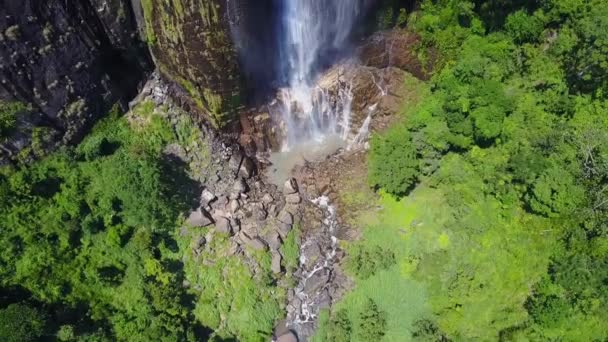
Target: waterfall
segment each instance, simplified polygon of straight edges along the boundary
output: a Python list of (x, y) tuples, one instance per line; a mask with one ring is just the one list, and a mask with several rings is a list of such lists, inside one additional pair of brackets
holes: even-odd
[(284, 150), (289, 150), (296, 145), (313, 141), (321, 142), (329, 136), (338, 136), (344, 141), (350, 129), (350, 106), (352, 95), (348, 84), (342, 85), (336, 101), (330, 101), (326, 93), (315, 85), (316, 79), (321, 71), (334, 62), (347, 47), (351, 32), (359, 17), (361, 10), (360, 0), (285, 0), (282, 15), (280, 40), (279, 44), (281, 67), (287, 87), (279, 90), (279, 99), (282, 103), (280, 117), (284, 124), (285, 131)]

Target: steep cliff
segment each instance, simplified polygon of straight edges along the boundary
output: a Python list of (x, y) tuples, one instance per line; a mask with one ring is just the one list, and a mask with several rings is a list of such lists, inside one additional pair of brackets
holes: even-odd
[(14, 120), (0, 137), (0, 160), (14, 159), (16, 154), (27, 146), (35, 145), (42, 150), (57, 142), (68, 143), (78, 139), (95, 120), (117, 102), (125, 103), (137, 92), (137, 85), (151, 68), (147, 50), (140, 40), (130, 1), (124, 0), (46, 1), (26, 0), (22, 1), (0, 0), (1, 15), (0, 20), (0, 102), (6, 115)]
[(230, 2), (218, 0), (165, 0), (161, 1), (141, 0), (146, 24), (145, 33), (157, 66), (161, 73), (180, 85), (194, 101), (200, 112), (207, 114), (208, 118), (216, 127), (221, 128), (236, 118), (236, 108), (240, 105), (241, 80), (236, 49), (231, 39), (229, 14)]

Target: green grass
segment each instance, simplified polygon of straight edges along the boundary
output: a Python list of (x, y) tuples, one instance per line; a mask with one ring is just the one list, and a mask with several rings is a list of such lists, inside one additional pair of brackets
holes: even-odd
[[(368, 247), (380, 246), (394, 253), (397, 263), (388, 269), (379, 271), (367, 279), (355, 278), (355, 288), (350, 292), (334, 307), (335, 311), (342, 309), (347, 311), (353, 327), (352, 336), (354, 341), (361, 341), (357, 336), (360, 322), (359, 316), (368, 298), (373, 299), (382, 311), (386, 312), (387, 328), (383, 341), (409, 341), (413, 325), (417, 320), (432, 315), (424, 284), (411, 276), (411, 271), (416, 268), (411, 266), (412, 245), (423, 240), (428, 241), (432, 248), (438, 248), (441, 244), (441, 227), (450, 215), (439, 191), (427, 188), (419, 188), (408, 197), (398, 200), (389, 195), (381, 194), (380, 198), (368, 197), (365, 202), (370, 203), (375, 201), (383, 208), (378, 211), (371, 209), (360, 213), (358, 220), (364, 226), (362, 240), (346, 246), (347, 251), (359, 246)], [(323, 337), (327, 331), (328, 314), (324, 312), (320, 318), (320, 327), (314, 341), (326, 341)], [(364, 192), (359, 192), (348, 196), (358, 202), (363, 200)]]

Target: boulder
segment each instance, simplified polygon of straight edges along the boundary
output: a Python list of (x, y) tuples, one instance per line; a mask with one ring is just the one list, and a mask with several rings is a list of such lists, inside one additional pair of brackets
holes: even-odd
[(237, 212), (240, 207), (240, 203), (238, 199), (234, 199), (232, 200), (231, 200), (229, 205), (230, 209), (230, 212), (234, 214), (236, 212)]
[(242, 152), (237, 150), (233, 152), (232, 156), (230, 157), (228, 165), (230, 170), (234, 175), (236, 177), (238, 176), (241, 164), (243, 159), (243, 155)]
[(203, 207), (205, 207), (209, 205), (215, 200), (218, 198), (208, 189), (204, 189), (201, 195), (201, 200), (200, 202)]
[(282, 243), (279, 235), (277, 232), (274, 232), (270, 233), (266, 239), (265, 239), (267, 243), (271, 250), (275, 251), (279, 249), (280, 248)]
[(289, 233), (292, 229), (292, 225), (284, 223), (279, 223), (278, 230), (279, 235), (284, 239), (286, 238)]
[(245, 234), (240, 234), (240, 237), (242, 241), (246, 246), (255, 250), (265, 250), (267, 247), (266, 243), (258, 237), (251, 238)]
[(276, 274), (281, 273), (281, 261), (282, 259), (280, 254), (276, 252), (272, 254), (271, 268), (272, 272)]
[(294, 193), (286, 196), (286, 202), (290, 204), (297, 204), (301, 203), (302, 200), (300, 195), (298, 193)]
[(264, 194), (262, 198), (262, 202), (267, 205), (272, 203), (274, 202), (274, 198), (270, 194), (266, 193), (267, 194)]
[(298, 339), (294, 333), (290, 331), (290, 332), (287, 333), (278, 337), (277, 340), (277, 342), (298, 342)]
[(315, 296), (316, 292), (325, 286), (329, 281), (329, 273), (325, 270), (321, 270), (323, 271), (318, 271), (307, 279), (306, 283), (304, 287), (304, 292), (310, 296)]
[(284, 193), (286, 194), (290, 194), (297, 193), (299, 190), (297, 182), (295, 178), (291, 178), (287, 180), (284, 185)]
[(210, 225), (214, 222), (206, 211), (200, 208), (199, 208), (191, 213), (186, 221), (186, 223), (192, 227), (205, 227)]
[(238, 178), (235, 182), (233, 186), (233, 190), (237, 193), (239, 194), (246, 193), (248, 190), (247, 184), (243, 178)]
[(289, 212), (286, 210), (284, 210), (279, 213), (278, 220), (283, 223), (290, 225), (293, 225), (294, 221), (293, 219), (293, 215)]
[(239, 176), (248, 179), (254, 176), (255, 172), (255, 165), (251, 158), (245, 156), (242, 161), (239, 171)]
[(216, 222), (215, 227), (217, 232), (231, 234), (232, 232), (232, 227), (229, 220), (228, 219), (223, 217), (219, 217)]

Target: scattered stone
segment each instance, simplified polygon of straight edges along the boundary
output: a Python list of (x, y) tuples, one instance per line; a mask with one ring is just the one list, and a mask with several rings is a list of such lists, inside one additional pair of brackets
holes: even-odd
[(217, 219), (215, 226), (217, 231), (221, 233), (225, 233), (230, 234), (232, 233), (232, 228), (230, 222), (227, 218), (221, 217)]
[(240, 203), (238, 199), (234, 199), (230, 201), (230, 205), (229, 205), (231, 213), (235, 213), (240, 207)]
[(273, 201), (274, 203), (274, 199), (270, 194), (266, 193), (262, 198), (262, 202), (267, 205), (272, 203)]
[(234, 234), (239, 232), (241, 228), (240, 225), (240, 221), (236, 218), (231, 218), (230, 221), (231, 226)]
[(280, 236), (284, 239), (285, 239), (291, 230), (292, 229), (292, 225), (284, 223), (279, 223), (278, 232)]
[(278, 214), (278, 208), (276, 204), (272, 204), (269, 208), (268, 213), (273, 216), (276, 217)]
[(208, 189), (204, 189), (201, 196), (201, 205), (205, 207), (206, 206), (207, 206), (215, 200), (218, 198)]
[(272, 258), (271, 267), (272, 272), (276, 274), (281, 273), (281, 261), (282, 259), (280, 254), (275, 252), (275, 253), (272, 254)]
[(196, 249), (198, 249), (204, 246), (206, 242), (206, 240), (204, 236), (199, 236), (194, 242), (193, 248)]
[(275, 251), (279, 249), (281, 246), (282, 242), (280, 237), (278, 233), (274, 232), (272, 232), (266, 239), (266, 241), (271, 250)]
[(213, 202), (213, 203), (212, 207), (223, 208), (229, 203), (229, 198), (226, 196), (220, 196), (216, 202)]
[(262, 240), (258, 237), (251, 238), (245, 234), (241, 234), (240, 237), (244, 244), (249, 247), (255, 250), (264, 250), (268, 247), (267, 246), (263, 240)]
[(254, 176), (255, 172), (255, 165), (251, 158), (245, 156), (242, 161), (241, 164), (239, 171), (239, 176), (243, 177), (247, 179), (248, 179)]
[(239, 172), (240, 167), (243, 159), (243, 155), (242, 152), (238, 150), (234, 152), (230, 158), (229, 163), (229, 168), (231, 172), (233, 172), (234, 176), (237, 177)]
[(286, 334), (282, 335), (279, 337), (278, 336), (277, 342), (298, 342), (298, 339), (294, 333), (290, 331)]
[(331, 303), (331, 298), (328, 289), (324, 289), (321, 293), (318, 299), (318, 305), (319, 309), (327, 309), (330, 307)]
[(256, 219), (259, 221), (263, 221), (267, 219), (268, 214), (264, 207), (260, 204), (261, 205), (257, 205), (255, 211)]
[(286, 196), (286, 202), (290, 204), (297, 204), (301, 203), (301, 197), (298, 193), (294, 193)]
[(284, 185), (284, 193), (286, 194), (290, 194), (297, 193), (298, 191), (298, 186), (297, 182), (295, 178), (291, 178), (287, 180)]
[(203, 209), (199, 208), (191, 213), (186, 221), (186, 223), (192, 227), (205, 227), (210, 225), (214, 222), (213, 221), (209, 216), (209, 214), (205, 211)]
[(289, 212), (285, 210), (284, 210), (279, 213), (278, 220), (283, 223), (290, 225), (293, 225), (294, 221), (293, 220), (293, 215)]
[(240, 249), (239, 245), (234, 241), (232, 241), (228, 250), (228, 254), (229, 256), (236, 255), (238, 252), (239, 254)]
[(252, 225), (254, 224), (243, 224), (241, 227), (241, 232), (253, 237), (258, 235), (256, 226)]
[(233, 190), (239, 194), (246, 193), (248, 189), (245, 180), (242, 178), (238, 178), (236, 182), (235, 182), (233, 186)]

